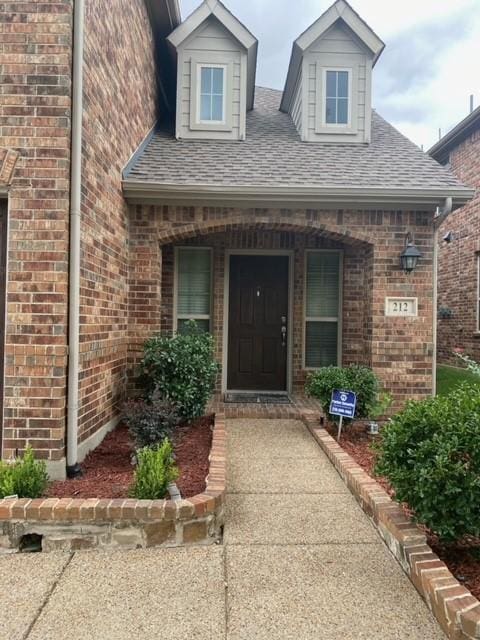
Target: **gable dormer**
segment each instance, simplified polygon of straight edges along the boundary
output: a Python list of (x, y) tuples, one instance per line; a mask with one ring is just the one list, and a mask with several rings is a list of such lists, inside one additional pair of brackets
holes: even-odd
[(246, 113), (253, 108), (258, 40), (217, 0), (205, 0), (168, 38), (170, 45), (175, 49), (177, 57), (177, 82), (176, 137), (182, 139), (244, 140), (246, 135)]
[(337, 0), (320, 18), (295, 41), (280, 110), (290, 114), (303, 141), (312, 142), (369, 143), (371, 136), (371, 86), (372, 70), (385, 45), (345, 0)]

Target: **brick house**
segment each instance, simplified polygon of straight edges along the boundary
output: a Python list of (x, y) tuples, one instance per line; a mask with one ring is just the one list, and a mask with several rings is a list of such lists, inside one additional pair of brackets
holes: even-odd
[[(219, 1), (207, 0), (181, 24), (176, 0), (60, 0), (48, 2), (6, 2), (1, 5), (2, 100), (0, 258), (2, 324), (2, 454), (6, 459), (29, 444), (47, 461), (52, 478), (75, 474), (85, 455), (119, 422), (119, 404), (132, 382), (144, 339), (158, 331), (180, 331), (191, 317), (213, 334), (221, 369), (217, 392), (301, 393), (307, 372), (328, 364), (364, 363), (374, 369), (400, 405), (407, 398), (431, 394), (434, 345), (433, 258), (435, 215), (465, 205), (473, 192), (389, 125), (371, 107), (372, 70), (385, 45), (344, 0), (339, 0), (294, 42), (284, 92), (255, 87), (257, 40)], [(400, 266), (400, 254), (415, 247), (422, 253), (416, 268), (408, 274)]]
[(471, 113), (429, 150), (429, 154), (440, 163), (446, 166), (464, 183), (477, 190), (474, 198), (464, 207), (456, 211), (441, 226), (439, 236), (438, 286), (439, 317), (438, 322), (438, 358), (443, 363), (458, 364), (453, 354), (454, 348), (462, 348), (475, 359), (480, 360), (480, 149), (480, 107)]

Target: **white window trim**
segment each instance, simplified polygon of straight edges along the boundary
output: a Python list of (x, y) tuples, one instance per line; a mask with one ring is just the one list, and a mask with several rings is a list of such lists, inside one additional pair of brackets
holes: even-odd
[[(232, 111), (233, 107), (234, 67), (234, 60), (229, 58), (228, 53), (220, 54), (217, 52), (204, 52), (204, 54), (196, 53), (190, 56), (190, 120), (189, 127), (192, 131), (215, 132), (232, 132), (233, 128), (233, 118)], [(202, 67), (224, 68), (224, 119), (222, 122), (218, 121), (200, 121), (201, 71)]]
[[(353, 69), (349, 67), (348, 68), (336, 67), (324, 67), (322, 70), (322, 102), (321, 106), (322, 110), (322, 118), (321, 116), (322, 127), (339, 130), (340, 129), (352, 129), (352, 85)], [(327, 77), (327, 72), (348, 72), (348, 120), (346, 124), (338, 123), (327, 123), (326, 118), (327, 92), (326, 93)]]
[[(337, 55), (325, 54), (321, 58), (316, 57), (306, 62), (309, 74), (311, 65), (315, 64), (315, 134), (326, 136), (343, 136), (347, 137), (358, 136), (359, 132), (359, 64), (353, 55), (347, 56), (339, 63)], [(349, 71), (349, 125), (326, 124), (326, 71)], [(309, 91), (305, 97), (310, 100)]]
[[(337, 366), (342, 366), (343, 340), (343, 284), (344, 262), (344, 254), (343, 250), (329, 249), (306, 249), (305, 254), (303, 277), (303, 323), (302, 332), (303, 336), (302, 345), (302, 368), (306, 371), (317, 371), (319, 367), (306, 367), (306, 332), (307, 322), (337, 322), (338, 337), (337, 338)], [(335, 253), (339, 255), (339, 289), (338, 312), (337, 317), (329, 317), (307, 316), (307, 281), (308, 253)]]
[[(226, 125), (226, 98), (228, 90), (228, 65), (224, 64), (204, 63), (199, 63), (197, 66), (197, 94), (196, 117), (196, 121), (204, 125)], [(213, 68), (218, 68), (223, 70), (223, 99), (222, 106), (223, 120), (201, 120), (201, 77), (202, 69), (210, 69)]]
[[(178, 333), (178, 320), (209, 320), (209, 333), (213, 333), (212, 323), (213, 295), (213, 250), (211, 247), (197, 246), (186, 246), (176, 246), (174, 249), (174, 281), (173, 304), (173, 325), (172, 329), (174, 333)], [(210, 251), (210, 278), (211, 282), (210, 289), (210, 314), (178, 314), (178, 295), (179, 273), (178, 264), (179, 266), (179, 252), (182, 250), (189, 250)]]

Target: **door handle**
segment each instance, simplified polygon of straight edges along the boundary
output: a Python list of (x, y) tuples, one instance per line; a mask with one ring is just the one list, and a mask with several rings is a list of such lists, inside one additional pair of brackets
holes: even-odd
[(281, 331), (282, 347), (286, 348), (287, 344), (287, 318), (283, 315), (281, 319), (282, 324)]

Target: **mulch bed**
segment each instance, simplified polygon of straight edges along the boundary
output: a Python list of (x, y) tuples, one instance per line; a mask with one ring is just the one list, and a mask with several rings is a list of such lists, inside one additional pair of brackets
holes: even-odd
[[(421, 527), (426, 532), (428, 544), (439, 557), (443, 560), (457, 580), (463, 584), (474, 596), (480, 599), (480, 541), (472, 538), (468, 538), (453, 545), (447, 545), (440, 543), (437, 536), (425, 528)], [(368, 435), (363, 428), (359, 429), (352, 425), (343, 432), (340, 441), (342, 447), (363, 469), (379, 483), (393, 499), (396, 494), (386, 478), (375, 475), (373, 469), (375, 462), (375, 454), (371, 448), (374, 437)], [(337, 427), (330, 424), (325, 428), (336, 440), (337, 434)], [(411, 511), (405, 503), (402, 506), (407, 515), (411, 517)]]
[[(99, 447), (90, 453), (82, 464), (83, 476), (77, 479), (51, 483), (46, 493), (46, 497), (97, 498), (126, 498), (134, 476), (134, 468), (132, 464), (133, 445), (127, 427), (121, 424), (117, 429), (107, 435)], [(212, 441), (212, 433), (213, 417), (205, 417), (177, 428), (173, 440), (176, 462), (180, 472), (177, 484), (183, 498), (191, 497), (204, 492), (209, 468), (209, 457)]]

